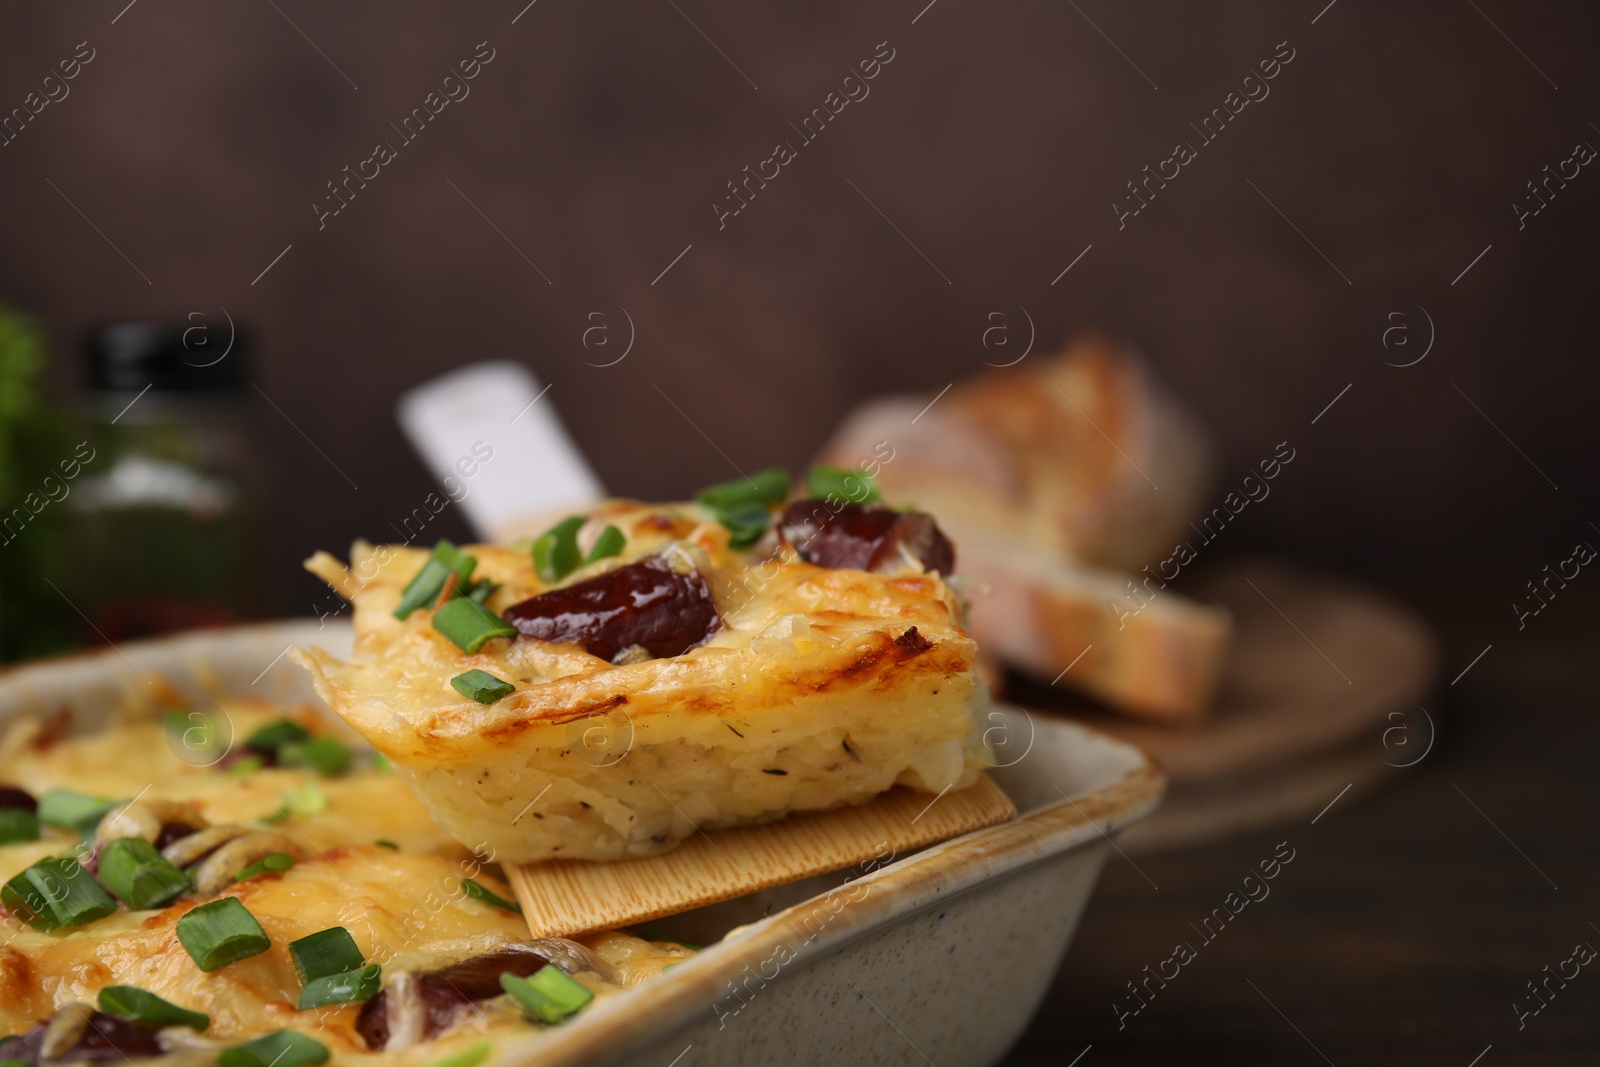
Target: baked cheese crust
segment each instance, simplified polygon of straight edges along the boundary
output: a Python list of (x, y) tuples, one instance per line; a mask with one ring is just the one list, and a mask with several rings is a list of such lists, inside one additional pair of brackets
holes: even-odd
[[(897, 784), (931, 792), (970, 785), (984, 767), (980, 692), (971, 673), (976, 648), (960, 623), (960, 603), (943, 578), (911, 562), (890, 574), (813, 566), (793, 553), (734, 552), (726, 529), (696, 504), (652, 505), (617, 500), (594, 509), (578, 537), (584, 551), (608, 524), (627, 536), (624, 550), (551, 583), (540, 580), (528, 550), (484, 545), (461, 549), (477, 559), (476, 576), (498, 583), (485, 605), (499, 615), (527, 599), (653, 558), (695, 570), (715, 602), (721, 628), (682, 655), (615, 664), (574, 645), (530, 638), (496, 639), (469, 655), (431, 626), (431, 607), (395, 619), (402, 591), (429, 557), (425, 549), (357, 543), (348, 567), (321, 553), (307, 565), (354, 605), (355, 649), (347, 662), (313, 648), (291, 654), (311, 672), (318, 691), (342, 718), (391, 761), (437, 822), (461, 843), (486, 843), (505, 861), (528, 862), (555, 858), (614, 859), (664, 852), (697, 830), (773, 820), (790, 812), (864, 803)], [(515, 692), (489, 705), (463, 698), (450, 679), (474, 668), (515, 685)]]

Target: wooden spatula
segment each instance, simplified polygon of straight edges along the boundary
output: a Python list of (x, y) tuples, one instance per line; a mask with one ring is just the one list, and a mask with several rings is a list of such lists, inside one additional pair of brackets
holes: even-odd
[(921, 847), (1016, 817), (1013, 802), (985, 775), (969, 789), (935, 796), (898, 787), (864, 806), (793, 815), (773, 823), (697, 834), (672, 851), (659, 856), (608, 863), (558, 860), (505, 868), (534, 937), (575, 936), (624, 927)]

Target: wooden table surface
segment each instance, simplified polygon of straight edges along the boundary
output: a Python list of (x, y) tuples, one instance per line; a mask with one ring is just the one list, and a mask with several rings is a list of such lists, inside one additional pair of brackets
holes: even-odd
[[(1600, 590), (1585, 590), (1520, 631), (1486, 621), (1482, 603), (1494, 597), (1479, 583), (1476, 612), (1456, 612), (1448, 597), (1423, 610), (1446, 630), (1446, 670), (1429, 710), (1444, 713), (1438, 743), (1426, 758), (1369, 798), (1336, 802), (1319, 820), (1216, 846), (1129, 861), (1113, 852), (1062, 967), (1029, 1030), (1004, 1063), (1088, 1067), (1116, 1064), (1304, 1064), (1543, 1065), (1600, 1063), (1600, 962), (1581, 967), (1571, 961), (1580, 942), (1600, 949), (1600, 655), (1595, 654)], [(1284, 841), (1294, 850), (1294, 859), (1208, 942), (1195, 930)], [(1494, 647), (1454, 686), (1449, 680), (1491, 641)], [(1181, 941), (1194, 947), (1183, 966), (1166, 962)], [(1372, 759), (1402, 762), (1374, 735)], [(1139, 984), (1158, 969), (1175, 976), (1165, 983)], [(1136, 1015), (1130, 981), (1148, 1003)], [(1544, 1008), (1528, 990), (1540, 982)]]

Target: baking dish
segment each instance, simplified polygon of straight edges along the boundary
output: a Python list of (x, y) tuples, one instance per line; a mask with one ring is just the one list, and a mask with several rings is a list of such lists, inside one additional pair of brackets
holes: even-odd
[[(942, 1067), (995, 1063), (1021, 1034), (1059, 965), (1116, 832), (1154, 809), (1165, 786), (1162, 774), (1138, 749), (1071, 723), (998, 706), (991, 714), (991, 741), (999, 757), (992, 773), (1022, 812), (1018, 819), (904, 856), (717, 905), (657, 924), (670, 932), (711, 946), (664, 977), (608, 1001), (502, 1055), (500, 1063), (641, 1065), (687, 1067), (697, 1064), (937, 1063)], [(31, 664), (0, 673), (0, 717), (71, 709), (73, 732), (92, 732), (125, 697), (156, 677), (197, 700), (231, 694), (318, 704), (305, 674), (284, 656), (288, 648), (315, 644), (341, 656), (349, 651), (350, 629), (339, 622), (294, 621), (176, 636)]]

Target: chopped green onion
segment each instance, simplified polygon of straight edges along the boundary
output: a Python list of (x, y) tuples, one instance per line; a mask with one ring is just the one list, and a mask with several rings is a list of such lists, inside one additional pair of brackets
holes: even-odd
[(460, 648), (469, 654), (478, 652), (486, 642), (494, 638), (517, 636), (516, 628), (474, 601), (459, 598), (450, 601), (433, 614), (432, 622), (433, 628), (448, 638)]
[(293, 941), (288, 946), (297, 973), (303, 985), (318, 979), (361, 969), (365, 962), (364, 957), (354, 939), (344, 927), (332, 927)]
[(287, 767), (309, 767), (326, 777), (336, 777), (345, 773), (351, 765), (352, 754), (349, 748), (333, 736), (319, 736), (303, 742), (291, 742), (283, 744), (278, 750), (279, 763)]
[(135, 911), (164, 907), (194, 887), (188, 875), (163, 858), (150, 841), (135, 837), (112, 840), (101, 852), (98, 871), (99, 880), (114, 895)]
[(75, 859), (68, 857), (50, 857), (39, 861), (24, 870), (0, 887), (0, 899), (12, 913), (37, 930), (47, 932), (64, 927), (79, 926), (110, 915), (118, 909), (116, 903)]
[(328, 804), (326, 797), (314, 781), (279, 794), (280, 809), (269, 821), (276, 822), (292, 817), (300, 817), (318, 814), (327, 810)]
[(276, 754), (284, 745), (292, 743), (305, 743), (311, 739), (311, 734), (307, 729), (298, 723), (288, 719), (281, 719), (256, 731), (245, 742), (246, 747), (256, 751)]
[(467, 598), (481, 605), (500, 587), (497, 583), (485, 578), (473, 584), (466, 594)]
[(283, 873), (296, 865), (293, 856), (279, 852), (272, 852), (264, 856), (261, 860), (238, 871), (235, 876), (235, 882), (241, 882), (270, 873)]
[(86, 839), (92, 837), (105, 815), (119, 805), (119, 801), (54, 788), (39, 799), (37, 814), (41, 823), (74, 831), (81, 837)]
[(388, 849), (394, 851), (400, 851), (400, 846), (394, 841), (386, 839), (378, 839), (374, 842), (376, 846)]
[(539, 577), (547, 583), (558, 581), (580, 565), (581, 557), (575, 536), (586, 520), (584, 516), (572, 516), (557, 524), (535, 540), (532, 551), (533, 561)]
[(748, 548), (761, 539), (761, 535), (767, 532), (767, 526), (773, 519), (765, 504), (740, 504), (737, 508), (715, 512), (718, 521), (728, 528), (728, 545), (733, 548)]
[[(27, 1061), (18, 1059), (0, 1059), (0, 1067), (33, 1067), (33, 1065)], [(7, 1041), (20, 1040), (20, 1038), (8, 1038)]]
[(500, 976), (501, 986), (523, 1009), (528, 1015), (548, 1024), (559, 1023), (577, 1012), (593, 999), (593, 993), (553, 965), (547, 965), (536, 972), (528, 979), (507, 973)]
[(860, 504), (879, 500), (881, 495), (873, 476), (859, 469), (836, 467), (815, 463), (808, 472), (807, 486), (810, 497), (825, 499), (832, 497)]
[(204, 712), (179, 708), (167, 711), (164, 720), (166, 729), (182, 743), (186, 753), (200, 755), (215, 751), (222, 740), (215, 717)]
[(456, 577), (457, 590), (469, 583), (477, 564), (476, 558), (459, 551), (449, 540), (442, 540), (437, 543), (428, 560), (402, 592), (400, 602), (393, 614), (396, 618), (404, 620), (414, 611), (431, 603), (439, 596), (452, 574)]
[(177, 920), (176, 931), (179, 941), (202, 971), (209, 972), (267, 951), (270, 946), (270, 939), (256, 919), (237, 897), (225, 896), (215, 901), (196, 907)]
[(495, 893), (473, 879), (467, 878), (462, 883), (464, 890), (469, 897), (502, 909), (520, 914), (522, 910), (521, 906), (515, 901), (504, 898)]
[(235, 778), (243, 778), (261, 769), (265, 764), (264, 759), (258, 755), (246, 755), (235, 762), (228, 769), (228, 776)]
[(516, 691), (516, 686), (482, 670), (473, 669), (452, 678), (450, 684), (459, 693), (481, 704), (492, 704)]
[(140, 988), (124, 985), (115, 985), (102, 988), (98, 995), (98, 1008), (104, 1013), (132, 1022), (159, 1027), (186, 1026), (200, 1033), (210, 1026), (210, 1015), (182, 1008)]
[(486, 1040), (472, 1045), (454, 1054), (427, 1063), (422, 1067), (479, 1067), (489, 1056), (492, 1048), (491, 1043)]
[(373, 964), (359, 969), (315, 979), (305, 984), (296, 1006), (301, 1011), (334, 1004), (354, 1003), (369, 1000), (379, 992), (381, 981), (381, 966)]
[(279, 1030), (234, 1047), (221, 1051), (217, 1059), (217, 1067), (303, 1067), (325, 1063), (329, 1058), (329, 1050), (319, 1042), (303, 1034), (289, 1030)]
[(596, 540), (589, 553), (582, 563), (586, 566), (602, 559), (613, 557), (619, 554), (626, 545), (626, 539), (620, 529), (614, 525), (607, 525)]
[(381, 753), (374, 752), (372, 756), (372, 762), (373, 768), (377, 773), (389, 774), (393, 774), (393, 768), (391, 763), (386, 756)]
[(0, 809), (0, 845), (40, 840), (40, 824), (36, 814), (19, 808)]
[(752, 475), (707, 487), (696, 494), (696, 498), (701, 504), (714, 511), (726, 511), (751, 503), (766, 505), (781, 504), (788, 495), (790, 487), (790, 477), (787, 471), (781, 468), (770, 468)]

